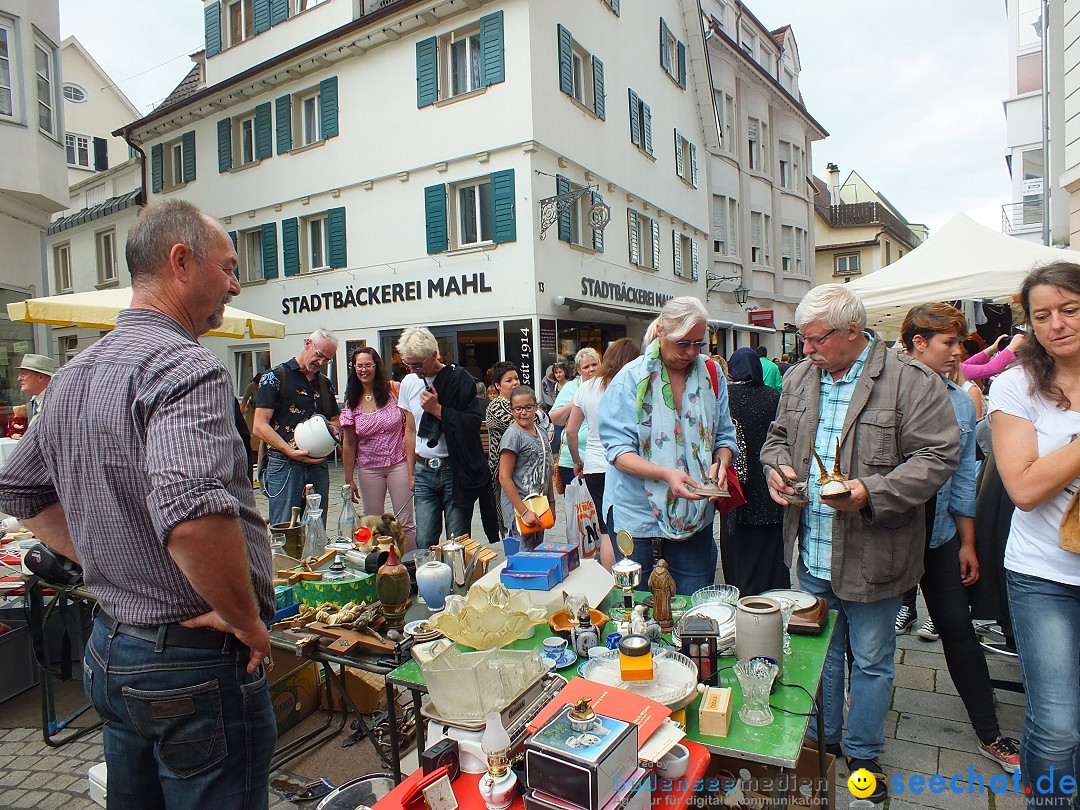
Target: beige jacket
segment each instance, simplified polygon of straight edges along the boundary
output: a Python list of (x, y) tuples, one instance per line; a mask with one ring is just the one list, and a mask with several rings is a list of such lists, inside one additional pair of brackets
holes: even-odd
[[(898, 595), (917, 583), (923, 572), (923, 556), (926, 543), (924, 505), (958, 467), (960, 449), (958, 425), (943, 381), (926, 367), (888, 348), (875, 337), (849, 405), (842, 430), (840, 464), (850, 479), (860, 479), (868, 491), (869, 506), (858, 513), (836, 511), (833, 525), (831, 579), (833, 591), (842, 599), (866, 603)], [(787, 371), (777, 416), (761, 451), (761, 464), (789, 464), (803, 480), (812, 473), (810, 448), (816, 432), (819, 413), (821, 371), (805, 361)], [(784, 518), (785, 558), (789, 560), (799, 537), (801, 509), (787, 507)]]

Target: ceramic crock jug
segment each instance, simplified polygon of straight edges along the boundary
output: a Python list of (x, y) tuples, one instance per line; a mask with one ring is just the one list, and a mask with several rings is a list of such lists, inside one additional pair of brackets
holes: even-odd
[(749, 596), (739, 599), (736, 608), (736, 657), (740, 660), (763, 657), (773, 660), (779, 668), (777, 679), (782, 675), (783, 659), (783, 623), (780, 605), (774, 598), (761, 596)]

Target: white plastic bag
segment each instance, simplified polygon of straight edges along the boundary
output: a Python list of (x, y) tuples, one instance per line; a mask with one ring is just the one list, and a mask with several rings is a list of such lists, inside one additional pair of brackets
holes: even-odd
[(566, 521), (566, 535), (567, 543), (577, 546), (582, 559), (598, 557), (600, 546), (600, 529), (597, 510), (583, 478), (574, 477), (566, 486), (564, 494)]

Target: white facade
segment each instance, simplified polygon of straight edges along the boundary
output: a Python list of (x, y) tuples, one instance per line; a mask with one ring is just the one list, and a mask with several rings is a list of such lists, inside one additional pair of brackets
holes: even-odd
[(113, 130), (140, 117), (138, 111), (75, 37), (69, 35), (61, 44), (62, 86), (65, 130), (64, 141), (68, 172), (68, 186), (76, 186), (96, 171), (103, 171), (129, 159), (129, 148), (122, 138), (111, 135)]
[[(774, 326), (780, 331), (774, 335), (757, 334), (750, 338), (733, 331), (723, 353), (752, 342), (767, 346), (773, 355), (797, 349), (794, 334), (794, 309), (813, 283), (814, 245), (813, 187), (809, 180), (812, 143), (827, 134), (803, 106), (797, 84), (801, 66), (790, 26), (770, 33), (738, 0), (707, 0), (701, 4), (708, 29), (708, 50), (719, 137), (708, 145), (711, 218), (709, 285), (710, 307), (716, 307), (726, 321)], [(735, 288), (742, 288), (747, 296), (747, 314), (735, 300)]]
[[(1064, 0), (1049, 0), (1049, 15), (1047, 59), (1049, 124), (1049, 162), (1043, 158), (1043, 49), (1042, 0), (1012, 0), (1006, 4), (1008, 17), (1009, 88), (1004, 104), (1006, 116), (1006, 155), (1011, 175), (1011, 203), (1003, 207), (1003, 231), (1040, 244), (1043, 240), (1042, 190), (1045, 176), (1050, 178), (1050, 240), (1052, 245), (1066, 245), (1069, 240), (1069, 200), (1062, 181), (1072, 163), (1067, 163), (1066, 130), (1069, 112), (1079, 103), (1074, 99), (1065, 100), (1065, 81), (1077, 81), (1064, 73), (1063, 22)], [(1071, 29), (1077, 28), (1074, 20), (1069, 22)]]
[[(360, 7), (352, 0), (327, 0), (222, 51), (220, 33), (208, 36), (205, 90), (135, 122), (125, 133), (150, 157), (151, 199), (180, 195), (222, 219), (237, 238), (243, 290), (237, 306), (285, 321), (287, 337), (273, 345), (207, 341), (233, 368), (239, 388), (252, 368), (291, 357), (314, 328), (327, 327), (341, 339), (340, 362), (355, 341), (367, 341), (387, 356), (404, 325), (427, 324), (444, 342), (445, 355), (477, 372), (504, 358), (520, 361), (534, 385), (541, 366), (586, 344), (601, 349), (623, 333), (638, 338), (667, 297), (690, 294), (704, 299), (710, 210), (702, 129), (715, 125), (701, 50), (700, 18), (693, 0), (619, 4), (603, 0), (499, 0), (458, 3), (401, 0), (353, 20)], [(541, 199), (583, 186), (593, 186), (541, 237)], [(602, 202), (611, 208), (607, 228), (593, 229), (587, 218)], [(220, 25), (224, 8), (211, 0), (203, 11)], [(661, 29), (671, 34), (666, 63), (657, 40)]]
[(1059, 185), (1068, 198), (1070, 247), (1080, 247), (1080, 72), (1077, 68), (1080, 64), (1080, 0), (1064, 0), (1064, 37), (1063, 68), (1067, 65), (1069, 69), (1064, 72), (1064, 155), (1059, 178)]
[(52, 214), (65, 208), (68, 196), (63, 145), (64, 120), (61, 102), (59, 44), (59, 13), (57, 0), (0, 0), (0, 130), (0, 245), (4, 245), (0, 268), (0, 417), (5, 414), (8, 403), (21, 401), (13, 365), (22, 353), (41, 350), (46, 341), (47, 329), (8, 321), (6, 303), (42, 294), (45, 288), (44, 233)]

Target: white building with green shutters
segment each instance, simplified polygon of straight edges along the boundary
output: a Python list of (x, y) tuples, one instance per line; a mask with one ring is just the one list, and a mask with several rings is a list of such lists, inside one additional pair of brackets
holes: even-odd
[[(547, 364), (588, 344), (601, 350), (623, 334), (638, 338), (667, 298), (690, 294), (706, 300), (705, 266), (711, 264), (711, 194), (707, 184), (706, 131), (716, 141), (717, 115), (707, 66), (704, 20), (694, 0), (203, 0), (206, 46), (196, 79), (153, 112), (117, 131), (146, 156), (149, 198), (184, 197), (225, 221), (237, 244), (243, 292), (236, 306), (284, 320), (288, 337), (273, 343), (209, 341), (235, 372), (239, 392), (254, 369), (292, 356), (313, 328), (327, 327), (340, 337), (339, 367), (355, 345), (375, 345), (390, 364), (397, 335), (407, 325), (425, 324), (437, 335), (447, 358), (481, 375), (500, 359), (518, 360), (532, 385)], [(751, 334), (744, 311), (727, 296), (711, 295), (708, 303), (723, 333)]]

